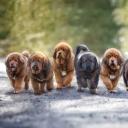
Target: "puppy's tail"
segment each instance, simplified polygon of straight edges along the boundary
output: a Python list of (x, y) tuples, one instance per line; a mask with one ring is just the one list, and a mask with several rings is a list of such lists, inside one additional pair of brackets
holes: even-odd
[(90, 51), (88, 47), (84, 44), (81, 44), (77, 46), (76, 49), (75, 56), (79, 56), (77, 55), (81, 52), (85, 52)]
[(28, 58), (30, 57), (30, 55), (29, 51), (26, 50), (22, 52), (23, 55)]

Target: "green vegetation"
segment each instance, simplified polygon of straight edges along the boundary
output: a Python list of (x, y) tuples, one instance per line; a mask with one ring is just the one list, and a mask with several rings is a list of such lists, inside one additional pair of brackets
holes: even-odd
[(117, 33), (118, 37), (118, 42), (121, 44), (122, 48), (123, 51), (127, 51), (128, 49), (128, 43), (127, 45), (128, 41), (128, 0), (117, 0), (115, 4), (116, 7), (114, 11), (113, 12), (115, 22), (119, 27), (120, 25), (120, 29), (118, 31), (118, 35)]
[(53, 48), (55, 44), (62, 40), (66, 40), (74, 47), (80, 42), (86, 42), (87, 45), (99, 55), (103, 53), (106, 48), (113, 47), (122, 48), (122, 44), (120, 42), (122, 35), (125, 36), (123, 30), (128, 28), (128, 20), (121, 21), (128, 15), (123, 9), (124, 14), (121, 13), (123, 8), (124, 9), (128, 10), (128, 4), (127, 0), (92, 0), (94, 1), (88, 0), (55, 0), (57, 1), (49, 0), (0, 0), (0, 56), (5, 55), (12, 51), (21, 51), (27, 49), (31, 51), (40, 50), (44, 52), (53, 54), (50, 52)]

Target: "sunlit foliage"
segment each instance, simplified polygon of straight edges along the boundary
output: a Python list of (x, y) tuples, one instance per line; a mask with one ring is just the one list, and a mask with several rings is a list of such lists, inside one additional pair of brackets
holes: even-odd
[[(95, 1), (89, 0), (51, 0), (0, 0), (0, 36), (0, 40), (1, 38), (0, 45), (1, 49), (0, 50), (0, 54), (2, 55), (12, 51), (21, 51), (25, 49), (28, 49), (32, 51), (40, 50), (49, 54), (52, 54), (53, 48), (55, 44), (62, 40), (66, 40), (74, 47), (80, 42), (86, 42), (87, 45), (98, 54), (102, 53), (109, 47), (114, 47), (121, 48), (117, 37), (118, 35), (118, 30), (120, 29), (120, 25), (116, 24), (115, 10), (117, 2), (114, 2), (114, 0), (93, 0)], [(2, 9), (5, 10), (6, 14), (2, 12)]]

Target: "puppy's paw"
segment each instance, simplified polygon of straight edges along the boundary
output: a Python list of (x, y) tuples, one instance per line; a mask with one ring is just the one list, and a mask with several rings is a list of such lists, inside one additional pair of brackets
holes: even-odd
[(83, 88), (87, 88), (88, 86), (89, 85), (84, 85)]
[(109, 93), (117, 93), (117, 90), (109, 90)]
[(47, 88), (47, 91), (52, 91), (54, 89), (52, 88)]
[(126, 91), (128, 91), (128, 86), (126, 86)]
[(57, 84), (56, 87), (57, 90), (61, 90), (63, 87), (63, 85)]
[(62, 87), (56, 87), (57, 90), (62, 90)]
[(69, 84), (65, 87), (72, 88), (71, 84)]
[(40, 95), (43, 94), (39, 91), (34, 91), (34, 94), (36, 95)]
[(41, 95), (41, 93), (34, 93), (34, 95)]
[(14, 90), (13, 92), (14, 94), (18, 94), (22, 91), (20, 90)]
[(84, 92), (84, 90), (80, 88), (79, 89), (78, 87), (77, 92)]
[(90, 89), (90, 93), (93, 94), (97, 94), (96, 91), (96, 89)]
[(25, 90), (28, 90), (29, 88), (30, 87), (26, 84), (24, 87)]

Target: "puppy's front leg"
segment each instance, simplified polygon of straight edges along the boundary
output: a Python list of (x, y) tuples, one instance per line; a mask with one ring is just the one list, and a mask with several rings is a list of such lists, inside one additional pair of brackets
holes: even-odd
[(96, 72), (95, 70), (95, 74), (94, 72), (92, 79), (88, 82), (90, 82), (90, 87), (89, 85), (90, 89), (90, 93), (95, 94), (96, 94), (96, 90), (98, 85), (99, 79), (99, 70), (97, 70)]
[(68, 74), (64, 77), (63, 82), (64, 86), (71, 87), (71, 82), (73, 78), (73, 73), (75, 72), (72, 71), (68, 72)]
[(109, 77), (104, 75), (101, 75), (101, 78), (107, 89), (111, 92), (113, 88), (113, 85)]
[(40, 83), (40, 87), (39, 91), (40, 89), (40, 94), (44, 93), (45, 91), (45, 89), (44, 88), (46, 83)]
[(83, 87), (82, 84), (86, 84), (82, 82), (81, 77), (77, 76), (76, 79), (77, 77), (77, 83), (78, 87), (77, 91), (79, 92), (83, 92), (84, 90), (81, 88)]
[(127, 92), (128, 90), (128, 81), (126, 76), (124, 72), (123, 74), (123, 78), (126, 89)]
[(112, 80), (113, 87), (112, 90), (115, 89), (119, 80), (119, 77), (118, 77), (114, 80)]
[(63, 87), (63, 80), (61, 75), (59, 71), (57, 70), (54, 71), (57, 85), (56, 89), (57, 88), (58, 89), (62, 89)]
[(28, 90), (29, 86), (29, 77), (27, 75), (24, 80), (25, 82), (25, 88), (24, 86), (25, 90)]
[(47, 90), (50, 91), (53, 89), (53, 79), (52, 79), (48, 81), (47, 84)]
[(39, 95), (40, 94), (39, 83), (32, 79), (31, 80), (31, 81), (33, 89), (35, 95)]
[(15, 89), (15, 80), (8, 78), (10, 79), (10, 83), (13, 88)]
[(14, 90), (15, 88), (14, 93), (19, 93), (22, 89), (22, 88), (24, 85), (24, 78), (19, 78), (21, 79), (16, 79), (15, 81)]

